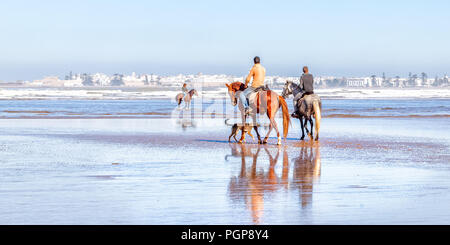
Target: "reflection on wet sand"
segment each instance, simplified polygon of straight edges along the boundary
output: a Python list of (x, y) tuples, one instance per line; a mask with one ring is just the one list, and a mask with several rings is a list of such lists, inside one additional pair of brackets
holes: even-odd
[(229, 143), (229, 145), (231, 149), (231, 154), (226, 155), (225, 158), (226, 161), (229, 161), (228, 157), (240, 157), (244, 158), (242, 161), (245, 166), (245, 158), (244, 157), (249, 156), (253, 156), (252, 149), (254, 147), (248, 146), (247, 146), (244, 144)]
[[(243, 202), (250, 211), (254, 224), (258, 224), (262, 222), (264, 211), (264, 200), (268, 201), (268, 195), (282, 189), (288, 189), (289, 186), (299, 189), (302, 208), (306, 208), (312, 201), (313, 184), (320, 176), (320, 166), (321, 168), (319, 146), (310, 146), (300, 148), (300, 156), (294, 159), (295, 164), (292, 178), (289, 180), (289, 158), (286, 148), (276, 147), (276, 153), (269, 152), (274, 148), (264, 145), (256, 145), (234, 144), (229, 144), (232, 152), (231, 155), (224, 156), (227, 161), (230, 156), (241, 157), (241, 168), (238, 176), (234, 176), (230, 179), (229, 188), (229, 195), (232, 201)], [(263, 168), (257, 168), (257, 161), (262, 148), (269, 158), (269, 165), (266, 172)], [(277, 175), (275, 168), (282, 150), (283, 150), (283, 163), (281, 176)], [(248, 166), (246, 161), (246, 157), (252, 157), (252, 163)]]
[(299, 157), (294, 159), (295, 164), (293, 172), (293, 187), (299, 189), (299, 193), (301, 201), (302, 208), (307, 208), (312, 202), (313, 188), (313, 184), (320, 178), (321, 164), (319, 147), (311, 148), (305, 147), (301, 149)]
[(181, 126), (184, 132), (187, 128), (196, 128), (197, 125), (196, 124), (195, 120), (189, 119), (179, 119), (178, 121), (177, 119), (177, 124), (181, 125)]

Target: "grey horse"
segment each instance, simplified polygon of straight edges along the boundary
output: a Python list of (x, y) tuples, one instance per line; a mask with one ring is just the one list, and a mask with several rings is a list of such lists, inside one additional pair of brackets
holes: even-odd
[[(305, 135), (304, 130), (305, 128), (309, 137), (313, 140), (313, 127), (314, 123), (313, 122), (312, 117), (314, 117), (316, 122), (315, 126), (316, 130), (316, 134), (315, 138), (316, 142), (319, 138), (319, 134), (321, 117), (321, 101), (319, 96), (315, 94), (305, 95), (297, 104), (298, 110), (300, 114), (300, 118), (299, 118), (301, 126), (302, 131), (302, 135), (301, 140), (304, 140)], [(303, 92), (299, 86), (291, 81), (287, 81), (284, 86), (281, 96), (285, 98), (291, 94), (295, 96), (299, 93)], [(311, 134), (307, 127), (307, 122), (311, 123), (310, 124)]]

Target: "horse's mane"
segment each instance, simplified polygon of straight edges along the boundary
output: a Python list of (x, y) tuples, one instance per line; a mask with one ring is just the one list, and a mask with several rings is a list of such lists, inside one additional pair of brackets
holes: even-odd
[(239, 82), (234, 82), (230, 84), (231, 87), (233, 91), (241, 91), (245, 90), (245, 85), (243, 83)]
[(292, 81), (288, 81), (286, 82), (292, 86), (292, 94), (296, 95), (295, 94), (295, 91), (300, 92), (303, 90), (300, 88), (300, 85)]
[(294, 81), (287, 81), (287, 83), (291, 84), (294, 88), (298, 88), (300, 86), (298, 84), (293, 82)]
[(189, 93), (194, 91), (196, 89), (191, 89), (190, 91), (189, 89)]

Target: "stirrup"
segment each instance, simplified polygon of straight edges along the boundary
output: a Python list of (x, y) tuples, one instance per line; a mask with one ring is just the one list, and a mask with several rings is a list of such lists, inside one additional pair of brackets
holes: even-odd
[(249, 115), (250, 113), (250, 108), (248, 107), (246, 107), (244, 111), (245, 115)]

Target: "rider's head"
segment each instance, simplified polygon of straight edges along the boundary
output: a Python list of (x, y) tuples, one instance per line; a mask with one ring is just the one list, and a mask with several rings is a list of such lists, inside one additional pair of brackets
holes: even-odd
[(308, 73), (309, 70), (307, 66), (304, 66), (303, 68), (303, 72), (306, 73)]
[(254, 59), (253, 59), (255, 64), (259, 64), (260, 62), (260, 57), (256, 56), (255, 55)]
[(185, 83), (184, 82), (183, 87), (186, 87), (188, 85)]

